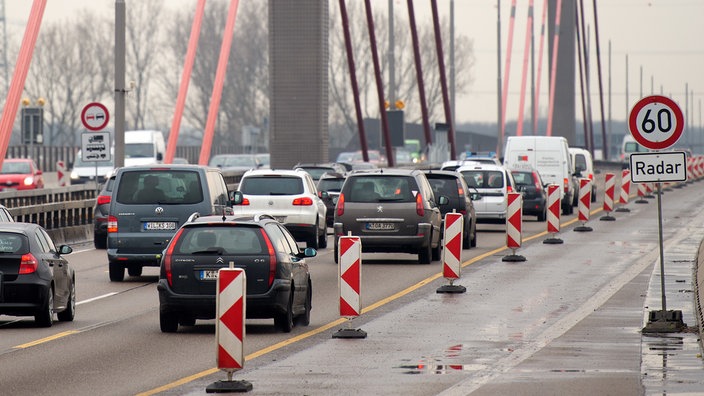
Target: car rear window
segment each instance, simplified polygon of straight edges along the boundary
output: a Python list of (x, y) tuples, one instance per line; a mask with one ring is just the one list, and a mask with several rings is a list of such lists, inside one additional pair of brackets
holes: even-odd
[(295, 176), (252, 176), (244, 178), (240, 184), (239, 189), (243, 194), (252, 195), (298, 195), (304, 193), (303, 179)]
[(29, 252), (29, 247), (27, 237), (23, 235), (15, 233), (0, 233), (0, 254), (24, 254)]
[(316, 188), (320, 191), (337, 191), (337, 192), (341, 191), (342, 186), (345, 180), (344, 178), (331, 178), (327, 179), (321, 179)]
[(532, 172), (512, 172), (513, 177), (516, 184), (519, 185), (535, 185), (536, 183), (533, 177), (533, 176)]
[(203, 201), (202, 183), (198, 172), (186, 170), (136, 170), (123, 173), (117, 188), (116, 201), (123, 204), (150, 204), (154, 203), (165, 204), (195, 204)]
[(470, 170), (461, 172), (468, 186), (476, 188), (503, 188), (504, 184), (504, 173), (500, 171), (486, 170)]
[(349, 178), (345, 188), (348, 192), (345, 197), (346, 202), (415, 202), (415, 197), (418, 191), (418, 188), (414, 178), (409, 176), (383, 175), (376, 175), (372, 176), (366, 176)]
[(175, 252), (179, 254), (209, 254), (207, 253), (232, 255), (241, 254), (261, 254), (265, 253), (264, 245), (262, 245), (260, 228), (256, 227), (236, 226), (219, 226), (215, 227), (187, 227), (179, 239)]
[(428, 180), (432, 188), (436, 198), (442, 195), (446, 196), (452, 201), (459, 201), (459, 187), (457, 183), (457, 179), (450, 177), (439, 178), (435, 177), (428, 177)]

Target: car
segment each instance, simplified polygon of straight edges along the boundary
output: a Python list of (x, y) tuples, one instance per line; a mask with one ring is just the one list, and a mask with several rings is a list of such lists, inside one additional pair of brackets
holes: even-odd
[(223, 170), (243, 170), (243, 171), (260, 168), (262, 165), (259, 159), (254, 154), (220, 154), (212, 157), (209, 162), (209, 166), (220, 168)]
[[(587, 149), (573, 147), (569, 147), (569, 151), (572, 159), (573, 172), (577, 178), (588, 178), (591, 182), (591, 202), (596, 202), (597, 198), (597, 191), (596, 182), (594, 178), (595, 172), (591, 153)], [(574, 198), (573, 206), (578, 206), (578, 197)]]
[(72, 252), (72, 248), (66, 244), (56, 247), (52, 239), (43, 227), (33, 223), (7, 222), (0, 224), (0, 287), (1, 293), (0, 306), (0, 314), (15, 316), (34, 316), (35, 323), (41, 327), (53, 326), (55, 313), (59, 321), (74, 321), (76, 305), (75, 285), (76, 277), (74, 269), (63, 256)]
[(531, 168), (511, 169), (512, 176), (516, 184), (517, 190), (522, 193), (522, 209), (523, 215), (537, 216), (537, 221), (541, 222), (546, 220), (547, 216), (547, 193), (545, 189), (547, 185), (542, 179), (538, 171)]
[(483, 163), (489, 163), (493, 164), (494, 163), (493, 159), (491, 162), (483, 162), (471, 160), (448, 160), (450, 161), (445, 161), (440, 165), (440, 170), (449, 171), (454, 171), (458, 168), (462, 166), (477, 165)]
[(334, 233), (334, 261), (338, 261), (338, 241), (340, 237), (350, 233), (361, 238), (363, 252), (392, 253), (404, 253), (417, 254), (419, 263), (427, 264), (440, 259), (441, 246), (442, 220), (440, 206), (446, 205), (449, 201), (447, 196), (436, 197), (424, 173), (416, 169), (390, 168), (380, 168), (375, 170), (359, 171), (348, 175), (337, 202), (333, 225)]
[(97, 180), (97, 183), (102, 183), (113, 170), (114, 168), (114, 150), (112, 147), (110, 159), (97, 161), (85, 159), (81, 150), (78, 151), (75, 158), (70, 175), (70, 180), (71, 184), (80, 184), (88, 182), (93, 182)]
[[(335, 208), (341, 189), (346, 177), (345, 175), (338, 173), (326, 173), (322, 175), (317, 184), (318, 194), (325, 203), (327, 209), (326, 216), (326, 223), (328, 227), (332, 227), (334, 219), (334, 214)], [(327, 192), (327, 196), (323, 198), (323, 192)]]
[(477, 242), (476, 220), (476, 214), (472, 200), (474, 198), (478, 198), (478, 194), (472, 191), (467, 185), (462, 175), (457, 172), (452, 171), (424, 170), (425, 174), (434, 192), (435, 196), (446, 195), (449, 200), (448, 204), (440, 206), (441, 214), (443, 217), (443, 232), (445, 214), (454, 212), (462, 214), (464, 219), (463, 234), (463, 239), (462, 243), (464, 249), (469, 249), (476, 246)]
[(317, 249), (327, 247), (326, 207), (323, 199), (328, 195), (324, 191), (319, 197), (316, 186), (310, 174), (302, 169), (293, 170), (271, 169), (259, 169), (245, 172), (238, 186), (236, 193), (242, 194), (243, 198), (241, 202), (232, 206), (234, 213), (238, 215), (252, 215), (263, 213), (272, 215), (287, 228), (298, 241), (305, 242), (307, 246)]
[(314, 163), (299, 163), (292, 168), (295, 169), (301, 169), (309, 173), (316, 184), (323, 174), (328, 173), (336, 173), (344, 175), (347, 171), (346, 167), (341, 164), (335, 163), (322, 163), (318, 164)]
[(0, 204), (0, 222), (4, 223), (5, 222), (15, 222), (14, 218), (6, 206)]
[(25, 190), (40, 189), (44, 187), (43, 172), (37, 166), (34, 160), (30, 158), (6, 158), (3, 162), (0, 172), (0, 191), (9, 190)]
[(470, 189), (475, 189), (478, 193), (477, 199), (473, 201), (478, 223), (505, 223), (507, 215), (508, 192), (516, 192), (516, 186), (510, 171), (502, 166), (491, 164), (478, 164), (459, 167), (456, 171), (462, 175)]
[(161, 254), (170, 240), (182, 224), (195, 212), (205, 215), (220, 215), (232, 213), (228, 189), (220, 169), (198, 165), (154, 164), (122, 167), (116, 171), (108, 215), (107, 230), (107, 252), (110, 280), (116, 282), (124, 280), (125, 268), (130, 276), (140, 276), (144, 266), (159, 266)]
[(97, 249), (107, 249), (108, 221), (109, 211), (115, 179), (115, 170), (113, 170), (102, 184), (101, 189), (96, 198), (96, 202), (93, 209), (93, 235), (94, 247)]
[(316, 256), (316, 249), (310, 248), (300, 249), (292, 235), (272, 216), (264, 214), (244, 217), (234, 216), (200, 216), (196, 214), (183, 224), (167, 246), (161, 260), (159, 280), (157, 286), (159, 297), (159, 317), (161, 332), (176, 332), (179, 325), (194, 325), (197, 319), (213, 319), (216, 315), (216, 282), (218, 270), (234, 263), (235, 268), (244, 268), (246, 276), (246, 318), (273, 318), (275, 326), (286, 332), (291, 332), (295, 321), (305, 326), (309, 325), (312, 305), (312, 282), (306, 259)]

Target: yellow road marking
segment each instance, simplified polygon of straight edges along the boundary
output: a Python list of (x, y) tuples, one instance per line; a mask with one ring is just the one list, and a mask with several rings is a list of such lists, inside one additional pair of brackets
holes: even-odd
[(69, 331), (62, 332), (51, 336), (40, 339), (13, 347), (13, 348), (17, 349), (21, 349), (28, 348), (34, 346), (51, 341), (64, 337), (74, 334), (79, 333), (79, 331), (71, 330)]

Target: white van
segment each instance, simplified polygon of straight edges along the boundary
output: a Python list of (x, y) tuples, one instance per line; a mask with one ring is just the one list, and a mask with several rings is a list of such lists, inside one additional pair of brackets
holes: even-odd
[(623, 169), (628, 169), (630, 166), (630, 154), (635, 153), (646, 152), (651, 151), (641, 145), (634, 139), (632, 135), (626, 134), (623, 139), (622, 144), (620, 157)]
[(560, 185), (562, 214), (573, 214), (573, 200), (576, 193), (572, 182), (573, 170), (567, 139), (559, 136), (509, 136), (505, 145), (504, 166), (509, 169), (524, 167), (526, 163), (539, 172), (545, 183)]
[(471, 165), (466, 165), (458, 167), (455, 171), (460, 173), (465, 180), (471, 193), (475, 192), (479, 193), (478, 199), (473, 199), (473, 205), (475, 209), (477, 223), (505, 223), (507, 218), (508, 192), (517, 192), (516, 185), (511, 172), (501, 165), (491, 164), (476, 163)]
[(165, 155), (165, 140), (162, 132), (155, 130), (135, 130), (131, 131), (125, 131), (124, 146), (124, 151), (125, 157), (124, 166), (137, 165), (145, 165), (157, 163), (163, 163), (163, 159)]
[[(588, 178), (591, 182), (591, 202), (596, 202), (596, 191), (597, 193), (596, 184), (594, 177), (595, 171), (594, 171), (592, 155), (587, 149), (570, 147), (569, 150), (573, 167), (573, 173), (579, 177), (580, 173), (582, 178)], [(577, 206), (578, 202), (578, 197), (575, 197), (574, 206)]]

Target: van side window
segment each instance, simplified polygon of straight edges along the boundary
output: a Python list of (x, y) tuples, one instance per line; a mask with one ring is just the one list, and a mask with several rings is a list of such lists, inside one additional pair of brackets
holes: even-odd
[(228, 192), (227, 187), (222, 176), (219, 172), (207, 172), (208, 186), (213, 205), (216, 207), (227, 206), (229, 202)]

